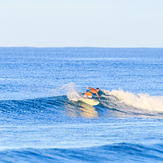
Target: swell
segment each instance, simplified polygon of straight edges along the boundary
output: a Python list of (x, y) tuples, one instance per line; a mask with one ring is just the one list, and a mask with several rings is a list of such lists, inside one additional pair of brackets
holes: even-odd
[(56, 148), (38, 149), (34, 148), (10, 150), (1, 151), (0, 154), (0, 161), (6, 161), (15, 162), (18, 160), (22, 162), (55, 162), (53, 161), (62, 162), (114, 162), (112, 161), (121, 162), (127, 162), (125, 161), (136, 162), (140, 161), (147, 162), (161, 162), (163, 161), (162, 150), (163, 145), (159, 144), (148, 146), (143, 145), (139, 144), (120, 143), (118, 144), (106, 145), (93, 147), (81, 148), (72, 148), (64, 149)]
[(23, 112), (40, 112), (44, 110), (46, 110), (46, 111), (52, 108), (56, 108), (58, 105), (58, 107), (62, 105), (67, 101), (66, 96), (60, 96), (56, 97), (42, 98), (35, 99), (23, 100), (1, 100), (0, 103), (0, 111), (3, 112), (18, 112), (16, 111)]
[(64, 106), (69, 102), (66, 96), (60, 96), (58, 97), (54, 97), (44, 98), (25, 100), (10, 100), (0, 101), (0, 116), (1, 124), (5, 124), (10, 123), (18, 125), (19, 124), (26, 124), (31, 123), (35, 124), (44, 123), (48, 124), (48, 123), (65, 121), (65, 119), (64, 112), (65, 114)]

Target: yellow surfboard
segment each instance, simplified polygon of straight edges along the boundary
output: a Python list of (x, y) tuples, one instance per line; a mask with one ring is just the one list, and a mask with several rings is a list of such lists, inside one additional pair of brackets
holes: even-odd
[(99, 104), (99, 101), (92, 99), (87, 99), (81, 98), (79, 101), (83, 102), (89, 105), (94, 106)]

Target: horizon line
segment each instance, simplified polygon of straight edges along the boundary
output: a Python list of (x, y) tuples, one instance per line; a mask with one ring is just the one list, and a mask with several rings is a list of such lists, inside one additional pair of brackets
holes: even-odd
[(102, 47), (103, 46), (99, 47), (101, 46), (94, 47), (96, 46), (55, 46), (57, 47), (53, 46), (55, 47), (51, 46), (0, 46), (0, 48), (163, 48), (163, 47), (142, 47), (144, 46), (140, 47), (139, 46), (137, 47), (117, 47), (119, 46), (115, 47), (104, 47), (106, 46)]

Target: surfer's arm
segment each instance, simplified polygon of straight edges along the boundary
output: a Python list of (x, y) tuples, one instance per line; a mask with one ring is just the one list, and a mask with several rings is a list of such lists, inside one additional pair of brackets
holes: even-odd
[(100, 98), (97, 92), (96, 93), (96, 94), (100, 101)]
[(91, 91), (93, 93), (97, 92), (95, 91), (97, 90), (91, 87), (87, 87), (87, 89)]
[(87, 89), (91, 90), (90, 89), (96, 90), (95, 89), (91, 87), (87, 87)]

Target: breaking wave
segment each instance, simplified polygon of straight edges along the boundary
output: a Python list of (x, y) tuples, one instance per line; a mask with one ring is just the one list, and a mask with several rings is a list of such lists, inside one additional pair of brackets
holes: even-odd
[[(111, 91), (103, 90), (106, 96), (103, 97), (107, 98), (109, 96), (107, 95), (113, 96), (117, 98), (117, 103), (123, 103), (127, 105), (135, 108), (149, 111), (158, 112), (163, 112), (163, 96), (151, 96), (147, 94), (135, 94), (128, 92), (126, 92), (122, 90), (113, 90)], [(113, 98), (112, 96), (111, 98)]]

